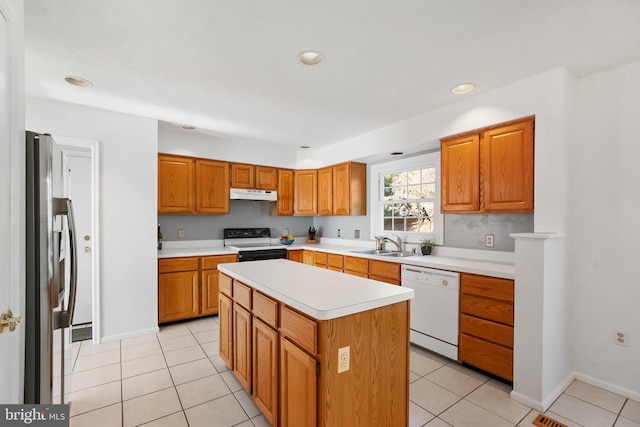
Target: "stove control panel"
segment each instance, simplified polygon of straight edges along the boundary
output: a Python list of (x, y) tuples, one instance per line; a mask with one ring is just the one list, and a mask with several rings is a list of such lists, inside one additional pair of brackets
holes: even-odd
[(250, 238), (271, 238), (270, 228), (224, 228), (224, 239)]

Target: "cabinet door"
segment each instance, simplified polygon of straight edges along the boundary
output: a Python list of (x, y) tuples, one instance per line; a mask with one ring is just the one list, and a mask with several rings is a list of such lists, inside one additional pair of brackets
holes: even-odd
[(333, 176), (332, 167), (317, 170), (318, 176), (318, 215), (325, 216), (333, 215)]
[(277, 213), (279, 215), (294, 215), (294, 171), (292, 170), (278, 169), (278, 190)]
[(255, 166), (255, 172), (256, 188), (264, 190), (277, 190), (278, 182), (278, 178), (277, 169), (272, 167), (259, 166)]
[(480, 146), (480, 175), (481, 207), (482, 211), (501, 212), (533, 212), (534, 206), (533, 194), (534, 182), (534, 146), (533, 119), (528, 119), (513, 124), (485, 131)]
[(375, 280), (381, 281), (392, 284), (396, 285), (400, 285), (400, 276), (401, 264), (397, 263), (388, 262), (375, 260), (369, 260), (369, 278)]
[(229, 214), (229, 176), (228, 171), (229, 165), (225, 162), (202, 160), (197, 159), (196, 162), (196, 178), (197, 198), (196, 209), (197, 213), (212, 214)]
[(254, 318), (253, 331), (253, 392), (252, 397), (257, 406), (272, 425), (277, 425), (276, 421), (278, 409), (277, 402), (278, 404), (278, 347), (279, 341), (277, 332), (258, 319)]
[(314, 266), (322, 268), (327, 268), (327, 253), (315, 251), (313, 255), (314, 256), (313, 263)]
[(317, 199), (317, 170), (297, 170), (295, 174), (294, 198), (295, 214), (302, 216), (313, 216), (317, 215), (318, 208)]
[(231, 188), (240, 188), (251, 189), (255, 188), (255, 166), (246, 164), (232, 163), (231, 166)]
[(195, 317), (200, 314), (198, 271), (185, 271), (183, 272), (165, 273), (159, 274), (158, 292), (159, 314), (159, 323)]
[(233, 371), (233, 343), (232, 320), (233, 313), (232, 310), (232, 300), (223, 294), (219, 294), (219, 331), (220, 335), (219, 344), (219, 354), (224, 363)]
[(218, 312), (219, 274), (219, 270), (203, 270), (201, 274), (202, 305), (201, 310), (201, 314), (206, 315), (219, 313)]
[(301, 250), (289, 250), (287, 254), (288, 259), (294, 261), (302, 263), (303, 261), (302, 257), (303, 251)]
[(158, 213), (193, 213), (195, 208), (194, 197), (194, 168), (192, 159), (178, 156), (158, 155)]
[(480, 208), (480, 200), (479, 189), (480, 183), (479, 160), (479, 134), (472, 134), (442, 140), (441, 147), (441, 213), (477, 212)]
[(303, 251), (302, 258), (302, 262), (305, 264), (314, 266), (314, 251), (304, 250)]
[(251, 317), (250, 313), (238, 304), (233, 303), (233, 372), (240, 383), (249, 394), (251, 394), (252, 363), (251, 356)]
[(316, 360), (286, 339), (281, 338), (280, 345), (280, 400), (281, 416), (280, 425), (284, 427), (307, 427), (316, 426), (317, 412), (317, 389)]

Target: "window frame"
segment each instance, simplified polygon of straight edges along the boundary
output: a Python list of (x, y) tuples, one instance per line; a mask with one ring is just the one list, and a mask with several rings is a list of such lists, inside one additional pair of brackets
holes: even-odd
[[(444, 216), (441, 212), (440, 181), (441, 176), (440, 150), (411, 157), (371, 165), (371, 174), (369, 194), (371, 218), (370, 227), (370, 234), (372, 239), (376, 236), (389, 236), (395, 234), (399, 235), (404, 243), (419, 244), (424, 238), (435, 238), (438, 245), (442, 245), (444, 241)], [(436, 167), (434, 211), (432, 218), (433, 222), (433, 232), (421, 232), (391, 231), (383, 229), (383, 201), (381, 200), (384, 186), (384, 174), (397, 173), (411, 170), (429, 168)]]

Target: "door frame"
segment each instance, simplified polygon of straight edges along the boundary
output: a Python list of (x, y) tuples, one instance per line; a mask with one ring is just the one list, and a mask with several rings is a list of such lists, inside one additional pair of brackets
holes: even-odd
[(91, 161), (91, 234), (93, 242), (92, 244), (91, 261), (93, 265), (92, 280), (92, 344), (99, 344), (101, 341), (101, 300), (100, 267), (99, 200), (100, 177), (99, 170), (100, 161), (99, 156), (99, 141), (81, 138), (70, 137), (58, 135), (51, 135), (62, 150), (62, 155), (77, 153), (79, 151), (89, 154)]

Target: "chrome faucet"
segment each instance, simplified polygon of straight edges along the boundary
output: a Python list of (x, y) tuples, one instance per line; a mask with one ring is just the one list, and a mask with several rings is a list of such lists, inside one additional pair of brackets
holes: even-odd
[(402, 242), (401, 237), (396, 234), (393, 235), (396, 237), (396, 241), (386, 236), (375, 236), (376, 241), (378, 250), (382, 250), (384, 249), (384, 245), (387, 241), (395, 245), (396, 247), (397, 252), (402, 252)]

